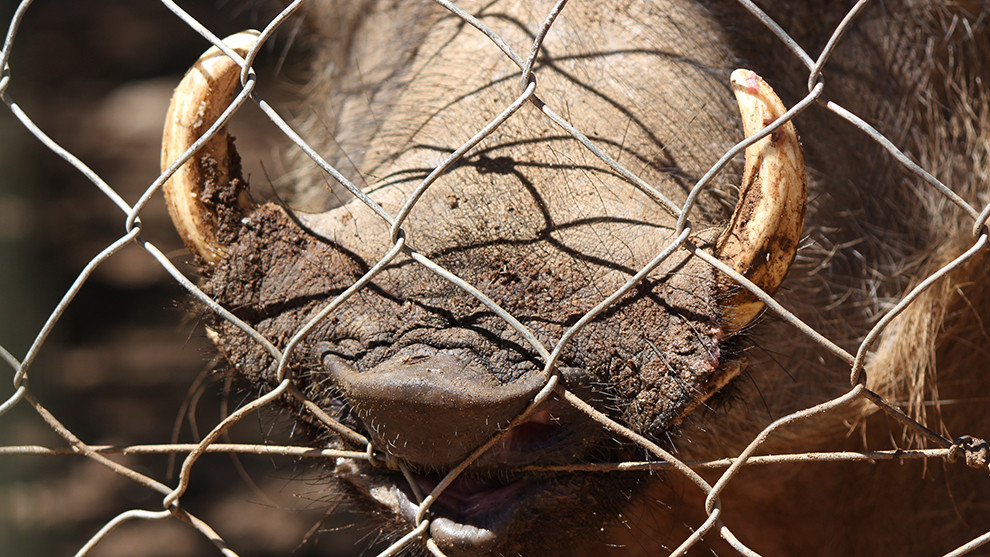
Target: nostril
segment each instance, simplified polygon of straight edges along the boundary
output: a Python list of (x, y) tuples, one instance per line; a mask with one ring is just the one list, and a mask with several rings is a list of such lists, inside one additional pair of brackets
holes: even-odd
[(540, 374), (528, 374), (514, 381), (500, 382), (472, 351), (465, 349), (439, 349), (419, 344), (408, 347), (370, 370), (360, 371), (344, 359), (329, 352), (323, 356), (324, 365), (377, 444), (396, 456), (424, 465), (449, 466), (458, 463), (477, 447), (489, 439), (524, 409), (543, 383)]

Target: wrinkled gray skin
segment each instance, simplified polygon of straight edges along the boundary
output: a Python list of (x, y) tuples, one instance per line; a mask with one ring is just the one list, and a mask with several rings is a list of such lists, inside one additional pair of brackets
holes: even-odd
[[(408, 247), (474, 285), (552, 347), (564, 330), (661, 251), (672, 238), (674, 219), (528, 104), (427, 191), (403, 226)], [(543, 383), (543, 360), (521, 336), (481, 303), (403, 254), (307, 338), (292, 372), (306, 396), (409, 466), (424, 490), (510, 421)], [(736, 67), (749, 67), (764, 77), (790, 106), (806, 92), (806, 72), (759, 22), (729, 1), (609, 2), (568, 4), (552, 29), (536, 69), (539, 97), (632, 171), (680, 203), (696, 180), (743, 134), (727, 76)], [(847, 391), (849, 367), (770, 314), (738, 335), (726, 335), (715, 270), (681, 249), (642, 284), (568, 343), (558, 367), (564, 387), (685, 459), (733, 457), (771, 420)], [(421, 179), (515, 98), (521, 90), (517, 68), (480, 33), (429, 2), (328, 1), (304, 8), (315, 69), (304, 95), (307, 139), (394, 216)], [(431, 536), (448, 555), (654, 555), (676, 546), (704, 521), (703, 494), (676, 474), (527, 474), (508, 471), (520, 465), (642, 460), (646, 452), (609, 434), (555, 396), (527, 423), (511, 431), (433, 506)], [(809, 169), (809, 207), (803, 248), (776, 298), (836, 343), (853, 352), (874, 321), (910, 286), (965, 248), (972, 222), (900, 167), (871, 140), (817, 106), (797, 118)], [(825, 70), (828, 98), (863, 116), (975, 206), (987, 203), (987, 92), (988, 35), (976, 1), (945, 9), (926, 2), (893, 2), (869, 6)], [(987, 474), (956, 465), (793, 465), (751, 469), (724, 496), (725, 522), (744, 542), (766, 555), (943, 553), (989, 529)], [(329, 192), (312, 164), (301, 163), (298, 206), (311, 212), (348, 204), (320, 216), (301, 215), (302, 229), (276, 207), (262, 207), (240, 228), (233, 226), (228, 260), (207, 272), (205, 289), (281, 347), (311, 314), (367, 271), (390, 247), (388, 225), (338, 187)], [(988, 354), (986, 254), (920, 300), (874, 348), (867, 371), (869, 385), (946, 435), (987, 435), (981, 380)], [(868, 404), (854, 404), (784, 432), (768, 445), (771, 451), (886, 449), (912, 441)], [(342, 460), (331, 473), (338, 488), (380, 520), (384, 537), (400, 536), (412, 529), (412, 494), (400, 473)], [(524, 56), (551, 3), (510, 0), (459, 5), (499, 31)], [(768, 6), (769, 12), (811, 52), (817, 54), (850, 2), (793, 2)], [(732, 211), (742, 160), (729, 165), (700, 199), (691, 218), (694, 244), (707, 249)], [(217, 320), (218, 345), (239, 375), (257, 386), (274, 385), (272, 359), (233, 327)], [(289, 401), (318, 444), (352, 448)], [(746, 365), (744, 375), (691, 413), (721, 375)], [(713, 531), (694, 551), (728, 553)], [(953, 402), (935, 409), (920, 402), (936, 396)]]

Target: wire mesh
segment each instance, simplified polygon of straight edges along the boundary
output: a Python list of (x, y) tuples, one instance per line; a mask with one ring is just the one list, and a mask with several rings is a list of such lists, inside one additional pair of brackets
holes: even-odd
[[(863, 118), (826, 99), (829, 89), (824, 79), (826, 63), (869, 1), (856, 2), (836, 28), (820, 55), (812, 56), (752, 2), (740, 0), (740, 5), (761, 22), (808, 71), (808, 94), (780, 119), (728, 150), (692, 188), (683, 203), (677, 204), (616, 160), (580, 130), (586, 123), (568, 121), (540, 98), (536, 66), (544, 41), (568, 2), (561, 0), (533, 28), (538, 29), (528, 54), (520, 55), (489, 25), (451, 2), (436, 0), (438, 4), (482, 33), (519, 68), (520, 90), (516, 97), (460, 147), (441, 160), (417, 186), (394, 215), (386, 211), (306, 143), (255, 89), (258, 78), (251, 66), (268, 40), (304, 2), (297, 0), (266, 22), (255, 47), (243, 58), (228, 48), (216, 34), (173, 1), (160, 1), (175, 17), (242, 66), (240, 94), (206, 135), (141, 192), (133, 204), (79, 158), (46, 133), (13, 98), (10, 86), (19, 79), (9, 63), (20, 42), (15, 40), (23, 22), (28, 22), (33, 2), (21, 1), (11, 20), (0, 61), (3, 72), (0, 94), (16, 120), (46, 147), (68, 163), (118, 209), (124, 225), (118, 236), (87, 261), (20, 358), (2, 346), (0, 352), (11, 371), (13, 388), (0, 405), (0, 418), (23, 406), (32, 409), (62, 441), (51, 446), (24, 443), (0, 447), (5, 459), (39, 455), (82, 455), (162, 498), (157, 508), (127, 510), (108, 520), (79, 548), (78, 555), (89, 554), (126, 521), (176, 519), (191, 525), (223, 555), (236, 555), (237, 548), (227, 546), (223, 532), (191, 513), (184, 503), (205, 453), (276, 455), (290, 459), (353, 459), (410, 472), (362, 434), (336, 421), (305, 396), (294, 383), (291, 364), (300, 356), (295, 349), (317, 326), (375, 278), (396, 257), (403, 254), (476, 299), (513, 328), (543, 362), (544, 386), (510, 425), (522, 424), (549, 397), (558, 396), (614, 434), (642, 447), (656, 460), (530, 467), (523, 470), (546, 472), (598, 472), (671, 469), (706, 494), (705, 519), (671, 554), (684, 555), (705, 536), (721, 536), (742, 555), (756, 555), (742, 541), (749, 533), (731, 531), (722, 521), (722, 495), (745, 467), (827, 461), (874, 462), (880, 460), (939, 459), (987, 469), (987, 444), (968, 437), (953, 440), (921, 424), (865, 386), (864, 367), (877, 341), (899, 314), (956, 269), (987, 251), (989, 206), (974, 206), (916, 163)], [(690, 241), (695, 203), (725, 166), (749, 145), (772, 132), (816, 102), (857, 127), (939, 195), (960, 209), (972, 221), (972, 239), (945, 265), (912, 287), (864, 333), (854, 354), (809, 325), (752, 282)], [(564, 388), (556, 370), (561, 355), (573, 337), (678, 250), (686, 250), (733, 279), (765, 303), (769, 312), (848, 365), (850, 374), (848, 391), (830, 400), (777, 419), (756, 436), (740, 454), (703, 462), (684, 462), (653, 441), (618, 422)], [(553, 345), (544, 343), (522, 322), (475, 286), (438, 264), (405, 240), (403, 224), (433, 184), (528, 103), (617, 173), (677, 217), (676, 239), (625, 283), (570, 326)], [(176, 169), (250, 100), (276, 127), (328, 175), (371, 208), (391, 229), (387, 254), (346, 290), (330, 300), (282, 346), (278, 346), (198, 288), (188, 269), (181, 268), (151, 239), (141, 219)], [(278, 362), (275, 388), (249, 396), (236, 410), (214, 422), (197, 443), (96, 445), (64, 426), (36, 391), (55, 371), (38, 364), (61, 321), (96, 270), (131, 246), (142, 248), (171, 279), (202, 306), (245, 331)], [(927, 439), (935, 448), (880, 451), (804, 452), (780, 455), (756, 454), (781, 428), (857, 403), (869, 403)], [(352, 451), (276, 444), (240, 444), (226, 441), (225, 435), (231, 427), (286, 396), (295, 397), (310, 416), (347, 439)], [(430, 508), (457, 477), (499, 440), (501, 434), (481, 446), (445, 476), (430, 493), (421, 493), (414, 526), (379, 555), (395, 555), (419, 540), (435, 555), (443, 552), (429, 536)], [(110, 457), (169, 453), (181, 459), (177, 479), (168, 482), (125, 460)], [(948, 553), (961, 556), (990, 541), (990, 532)], [(720, 470), (714, 483), (699, 474), (699, 470)]]

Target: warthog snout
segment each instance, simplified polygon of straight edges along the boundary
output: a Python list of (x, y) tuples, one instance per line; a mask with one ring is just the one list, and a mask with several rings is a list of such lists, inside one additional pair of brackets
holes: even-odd
[(316, 348), (327, 371), (376, 441), (389, 448), (390, 453), (407, 461), (425, 466), (449, 466), (457, 464), (481, 444), (493, 436), (523, 410), (543, 384), (542, 374), (527, 373), (518, 378), (500, 381), (472, 351), (464, 348), (439, 349), (423, 344), (417, 344), (404, 348), (392, 357), (371, 369), (361, 372), (341, 357), (325, 351), (333, 347), (326, 343), (319, 343)]

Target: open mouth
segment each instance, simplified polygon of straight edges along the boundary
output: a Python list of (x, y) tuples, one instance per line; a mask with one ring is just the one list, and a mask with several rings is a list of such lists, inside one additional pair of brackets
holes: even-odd
[[(551, 409), (539, 410), (523, 423), (507, 431), (498, 442), (445, 488), (431, 505), (427, 517), (430, 521), (429, 535), (449, 557), (488, 554), (505, 543), (512, 528), (524, 515), (538, 511), (533, 504), (548, 493), (559, 489), (559, 477), (520, 472), (519, 468), (527, 465), (572, 462), (576, 450), (587, 451), (588, 431), (577, 432), (573, 425), (578, 420), (561, 404), (550, 400)], [(419, 504), (413, 488), (402, 474), (397, 472), (381, 473), (359, 461), (338, 461), (337, 474), (379, 503), (390, 509), (411, 525), (415, 525)], [(448, 470), (430, 471), (415, 470), (410, 475), (423, 497), (430, 494), (442, 481)], [(559, 418), (560, 413), (568, 414), (566, 420)]]
[[(533, 480), (521, 479), (506, 483), (499, 480), (458, 477), (442, 492), (430, 509), (430, 535), (436, 543), (450, 555), (464, 554), (477, 555), (492, 550), (503, 542), (514, 518), (524, 503), (540, 491), (538, 483)], [(423, 493), (429, 493), (439, 483), (435, 476), (415, 476)], [(404, 518), (414, 524), (417, 507), (408, 500), (408, 491), (401, 490), (409, 504), (399, 508)]]

